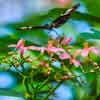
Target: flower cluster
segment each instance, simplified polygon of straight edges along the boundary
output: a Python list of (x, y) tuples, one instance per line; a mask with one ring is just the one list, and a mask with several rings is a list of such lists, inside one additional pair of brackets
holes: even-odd
[(77, 60), (78, 55), (79, 56), (83, 57), (87, 57), (89, 54), (91, 52), (95, 54), (97, 57), (99, 54), (99, 52), (97, 48), (93, 46), (91, 47), (89, 47), (87, 42), (85, 43), (84, 44), (83, 48), (78, 49), (74, 50), (73, 54), (72, 55), (70, 51), (75, 47), (73, 47), (68, 44), (72, 41), (72, 37), (67, 38), (63, 37), (64, 38), (60, 41), (59, 42), (60, 46), (55, 45), (53, 40), (48, 40), (48, 46), (46, 47), (28, 46), (26, 48), (24, 45), (24, 41), (23, 39), (19, 40), (16, 46), (16, 47), (19, 51), (21, 56), (23, 56), (25, 52), (25, 51), (30, 50), (35, 51), (39, 51), (41, 55), (42, 54), (48, 53), (48, 56), (54, 58), (55, 54), (56, 55), (59, 57), (54, 59), (57, 59), (55, 60), (60, 59), (62, 61), (69, 60), (69, 64), (74, 64), (72, 65), (79, 67), (77, 66), (81, 66), (81, 64), (79, 60)]
[[(73, 80), (74, 77), (79, 83), (83, 84), (87, 82), (87, 78), (83, 78), (82, 75), (85, 77), (85, 74), (89, 73), (92, 74), (95, 72), (100, 71), (100, 54), (99, 49), (95, 46), (88, 46), (91, 45), (87, 42), (83, 42), (83, 47), (77, 48), (80, 47), (72, 44), (71, 43), (72, 39), (73, 41), (72, 37), (66, 38), (65, 36), (61, 37), (60, 37), (55, 40), (51, 39), (48, 40), (48, 42), (47, 46), (41, 46), (30, 45), (26, 46), (25, 44), (25, 40), (21, 39), (20, 39), (16, 45), (11, 45), (8, 47), (12, 47), (16, 48), (13, 52), (9, 52), (8, 55), (3, 58), (2, 62), (2, 66), (7, 67), (6, 69), (8, 70), (8, 69), (12, 71), (13, 69), (11, 68), (14, 68), (16, 73), (18, 74), (24, 83), (25, 86), (27, 90), (28, 95), (31, 97), (33, 97), (33, 92), (35, 93), (34, 89), (36, 88), (36, 91), (39, 90), (38, 94), (37, 92), (37, 98), (39, 97), (40, 91), (43, 91), (43, 87), (44, 89), (44, 91), (52, 91), (51, 90), (51, 88), (52, 88), (56, 90), (57, 89), (52, 87), (52, 82), (56, 82), (58, 85), (63, 83), (60, 83), (67, 80)], [(28, 98), (26, 94), (25, 96), (27, 98)], [(49, 92), (48, 92), (47, 92), (44, 94), (49, 93)], [(44, 88), (46, 86), (47, 88)], [(35, 87), (38, 87), (38, 90), (37, 88)], [(42, 93), (43, 95), (43, 92), (41, 92)], [(43, 99), (46, 100), (48, 99)], [(31, 90), (30, 88), (31, 86)], [(51, 92), (50, 93), (51, 96)]]

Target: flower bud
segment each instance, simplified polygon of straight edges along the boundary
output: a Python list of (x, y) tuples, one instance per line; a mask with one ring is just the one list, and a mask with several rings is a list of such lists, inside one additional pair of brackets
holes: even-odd
[(71, 78), (70, 77), (66, 75), (65, 75), (64, 76), (63, 75), (61, 79), (63, 80), (67, 80)]

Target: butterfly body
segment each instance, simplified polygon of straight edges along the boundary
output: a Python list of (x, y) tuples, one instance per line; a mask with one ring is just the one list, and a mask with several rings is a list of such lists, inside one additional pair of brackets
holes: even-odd
[(52, 28), (57, 28), (64, 24), (65, 22), (66, 24), (66, 22), (69, 18), (72, 13), (79, 7), (79, 4), (78, 4), (74, 6), (68, 10), (63, 14), (54, 20), (51, 25)]
[(41, 26), (43, 25), (39, 26), (29, 26), (17, 28), (17, 30), (28, 30), (41, 29), (48, 29), (49, 31), (49, 25), (45, 24), (47, 25), (45, 25)]
[(23, 27), (18, 28), (18, 30), (30, 30), (41, 29), (52, 30), (53, 28), (57, 28), (64, 24), (65, 22), (66, 24), (66, 22), (69, 18), (72, 13), (76, 11), (75, 10), (79, 7), (80, 4), (76, 4), (76, 5), (69, 9), (63, 14), (57, 18), (53, 21), (52, 20), (51, 24), (47, 24), (39, 26), (35, 26)]

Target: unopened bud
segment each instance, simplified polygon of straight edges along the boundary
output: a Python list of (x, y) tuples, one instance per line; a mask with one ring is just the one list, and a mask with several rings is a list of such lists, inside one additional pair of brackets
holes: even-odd
[(90, 70), (91, 73), (96, 72), (94, 70)]
[(93, 62), (94, 67), (95, 66), (99, 66), (98, 65), (96, 62)]
[(99, 69), (100, 67), (98, 66), (94, 69)]
[(26, 59), (30, 58), (30, 55), (26, 56), (23, 56), (24, 59)]
[(12, 58), (15, 60), (19, 60), (18, 59), (16, 56)]
[(33, 61), (30, 59), (25, 60), (30, 63)]
[(50, 75), (51, 72), (52, 71), (48, 70), (47, 75)]
[(15, 67), (19, 67), (20, 64), (17, 62), (13, 65), (15, 65)]
[(15, 53), (13, 52), (8, 52), (8, 55), (13, 55)]
[(45, 61), (41, 61), (39, 65), (43, 67), (47, 67), (45, 68), (49, 67), (49, 64)]
[(7, 63), (7, 59), (6, 58), (2, 60), (3, 62)]
[(51, 72), (50, 71), (46, 71), (48, 72), (44, 73), (44, 76), (49, 76)]
[(65, 75), (64, 76), (63, 75), (61, 79), (63, 80), (67, 80), (71, 78), (70, 77), (66, 75)]

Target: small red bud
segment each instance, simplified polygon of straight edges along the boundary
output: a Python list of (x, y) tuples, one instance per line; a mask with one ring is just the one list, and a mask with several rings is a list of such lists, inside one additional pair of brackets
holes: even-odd
[(45, 61), (41, 61), (39, 65), (43, 67), (47, 67), (46, 68), (50, 65)]
[(25, 60), (30, 63), (33, 61), (30, 59)]
[(63, 80), (67, 80), (70, 79), (69, 76), (65, 75), (64, 76), (63, 75), (61, 79)]

